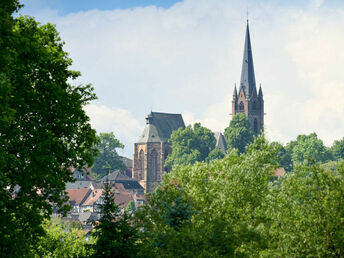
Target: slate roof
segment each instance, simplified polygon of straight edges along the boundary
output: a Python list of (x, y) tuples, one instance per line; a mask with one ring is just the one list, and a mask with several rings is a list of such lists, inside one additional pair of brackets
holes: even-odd
[(92, 181), (77, 181), (73, 182), (70, 182), (66, 183), (66, 189), (74, 189), (89, 188), (92, 183)]
[(221, 151), (225, 153), (227, 149), (227, 145), (226, 140), (224, 136), (221, 132), (216, 132), (214, 133), (216, 140), (216, 145), (215, 147), (220, 149)]
[(241, 89), (243, 89), (246, 96), (246, 97), (250, 97), (255, 90), (256, 92), (256, 85), (254, 69), (251, 44), (250, 37), (248, 21), (247, 23), (246, 30), (245, 43), (243, 59), (241, 75), (241, 76), (240, 86), (239, 93)]
[(138, 143), (157, 142), (168, 142), (173, 130), (179, 129), (180, 127), (185, 128), (185, 125), (181, 114), (162, 113), (156, 112), (151, 112), (146, 118), (146, 125), (144, 131), (139, 139)]
[(104, 182), (106, 182), (107, 178), (111, 183), (111, 181), (124, 180), (135, 180), (123, 174), (118, 170), (116, 170), (112, 172), (100, 179), (99, 181)]
[(129, 177), (123, 174), (118, 170), (114, 171), (107, 176), (104, 177), (100, 179), (101, 184), (102, 183), (106, 182), (107, 177), (109, 181), (110, 182), (118, 184), (123, 184), (124, 188), (128, 190), (131, 189), (143, 189), (143, 187), (139, 184), (137, 180)]

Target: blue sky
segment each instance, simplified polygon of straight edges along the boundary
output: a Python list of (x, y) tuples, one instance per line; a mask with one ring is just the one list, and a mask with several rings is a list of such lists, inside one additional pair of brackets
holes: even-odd
[(344, 136), (344, 74), (342, 70), (344, 59), (342, 48), (344, 44), (344, 2), (332, 0), (274, 0), (248, 1), (226, 0), (143, 1), (122, 0), (112, 1), (68, 1), (26, 0), (20, 13), (33, 16), (42, 23), (50, 22), (54, 24), (66, 43), (65, 48), (73, 60), (73, 69), (81, 71), (82, 77), (74, 83), (92, 83), (98, 98), (85, 108), (90, 117), (92, 126), (99, 132), (113, 132), (127, 147), (120, 153), (131, 158), (134, 144), (143, 130), (146, 116), (151, 110), (159, 112), (181, 113), (187, 125), (198, 122), (214, 131), (222, 131), (230, 122), (231, 101), (234, 84), (240, 80), (240, 75), (246, 23), (246, 10), (249, 6), (250, 29), (257, 84), (261, 83), (265, 100), (265, 125), (267, 138), (285, 143), (296, 138), (300, 134), (307, 134), (315, 131), (327, 145)]
[(125, 9), (139, 7), (150, 6), (152, 5), (163, 8), (168, 8), (177, 2), (181, 2), (176, 0), (99, 0), (101, 1), (93, 0), (47, 0), (43, 1), (37, 0), (25, 0), (27, 1), (22, 1), (26, 6), (28, 10), (34, 8), (49, 9), (53, 9), (58, 10), (58, 14), (64, 15), (81, 11), (86, 11), (94, 9), (102, 10)]

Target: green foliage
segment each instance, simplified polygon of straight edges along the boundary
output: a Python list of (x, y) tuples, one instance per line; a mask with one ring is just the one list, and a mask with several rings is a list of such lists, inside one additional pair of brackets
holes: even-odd
[(264, 252), (264, 256), (273, 257), (343, 257), (344, 253), (344, 229), (343, 225), (344, 217), (344, 209), (342, 202), (344, 195), (344, 164), (339, 162), (334, 170), (329, 170), (322, 168), (318, 165), (309, 165), (305, 164), (295, 166), (294, 171), (281, 180), (270, 189), (269, 199), (266, 203), (266, 216), (269, 220), (265, 224), (263, 228), (266, 230), (266, 240), (269, 246)]
[(122, 215), (120, 209), (114, 200), (114, 194), (111, 190), (111, 185), (107, 181), (104, 186), (104, 203), (99, 205), (100, 213), (101, 217), (99, 222), (94, 222), (95, 225), (93, 234), (96, 238), (96, 242), (93, 247), (94, 251), (94, 257), (136, 257), (138, 249), (138, 234), (136, 228), (131, 226), (130, 220), (131, 216), (125, 212)]
[(76, 227), (71, 223), (66, 222), (59, 220), (44, 221), (43, 225), (45, 232), (44, 236), (39, 237), (36, 249), (32, 252), (35, 253), (35, 257), (89, 257), (93, 252), (86, 247), (95, 240), (91, 239), (90, 238), (89, 242), (86, 241), (85, 234), (81, 227)]
[(224, 158), (225, 154), (218, 148), (214, 148), (209, 154), (207, 158), (206, 159), (207, 162), (212, 161), (210, 160), (220, 159)]
[(294, 165), (294, 170), (281, 178), (274, 180), (272, 176), (279, 160), (280, 144), (268, 144), (262, 136), (258, 136), (253, 143), (246, 148), (246, 153), (239, 155), (236, 151), (232, 151), (221, 160), (215, 160), (209, 163), (198, 163), (186, 166), (176, 166), (171, 173), (165, 175), (162, 184), (147, 200), (147, 204), (137, 211), (137, 223), (141, 226), (143, 247), (140, 254), (145, 257), (230, 257), (234, 256), (257, 257), (344, 257), (344, 207), (342, 203), (344, 196), (344, 161), (333, 162), (326, 164), (312, 163), (302, 163)]
[(134, 201), (130, 201), (127, 206), (126, 208), (126, 212), (131, 213), (135, 212), (136, 209)]
[(245, 147), (249, 144), (253, 142), (254, 136), (253, 132), (252, 132), (249, 121), (246, 115), (242, 114), (236, 114), (230, 122), (229, 126), (225, 129), (224, 135), (226, 139), (228, 148), (228, 150), (235, 149), (233, 148), (238, 149), (238, 150), (240, 154), (245, 152)]
[(176, 166), (171, 173), (165, 174), (162, 184), (149, 198), (146, 205), (140, 209), (137, 215), (137, 223), (142, 226), (144, 249), (145, 256), (158, 257), (212, 257), (257, 255), (264, 247), (264, 239), (260, 231), (260, 224), (263, 220), (264, 211), (261, 207), (268, 197), (268, 190), (274, 170), (277, 166), (277, 156), (278, 148), (268, 144), (261, 135), (254, 143), (247, 148), (247, 153), (240, 155), (234, 150), (221, 160), (215, 160), (209, 163), (198, 163), (186, 166)]
[[(92, 163), (94, 154), (95, 131), (91, 129), (88, 118), (83, 109), (84, 105), (95, 98), (90, 85), (71, 86), (68, 82), (78, 77), (81, 73), (70, 70), (72, 61), (63, 49), (63, 44), (54, 26), (50, 24), (41, 25), (32, 18), (22, 17), (12, 20), (10, 12), (17, 8), (17, 1), (1, 1), (0, 8), (0, 13), (6, 15), (0, 18), (0, 29), (5, 31), (0, 43), (5, 48), (0, 50), (0, 120), (0, 162), (0, 252), (12, 257), (27, 256), (38, 237), (44, 233), (41, 224), (44, 218), (48, 218), (52, 211), (52, 203), (62, 209), (66, 199), (61, 197), (64, 191), (66, 182), (73, 180), (69, 167), (81, 167)], [(6, 67), (2, 68), (5, 61)]]
[(335, 160), (344, 159), (344, 137), (340, 140), (335, 140), (330, 150), (334, 159)]
[(169, 141), (171, 145), (172, 149), (172, 153), (168, 156), (165, 162), (165, 167), (169, 170), (173, 165), (186, 164), (192, 164), (198, 161), (205, 161), (211, 151), (215, 148), (216, 140), (214, 135), (208, 128), (202, 127), (200, 123), (196, 123), (192, 127), (188, 126), (184, 129), (180, 128), (172, 133)]
[(293, 146), (291, 158), (294, 163), (298, 163), (307, 162), (308, 160), (312, 160), (318, 162), (325, 162), (330, 159), (330, 153), (329, 151), (323, 143), (321, 139), (318, 139), (316, 133), (312, 133), (308, 135), (300, 135), (298, 136), (294, 147)]
[(124, 146), (119, 140), (115, 138), (114, 134), (112, 133), (100, 133), (98, 137), (97, 135), (98, 143), (96, 147), (98, 150), (98, 154), (95, 158), (94, 164), (92, 168), (92, 172), (94, 172), (97, 177), (102, 177), (106, 175), (108, 170), (114, 170), (118, 169), (122, 171), (126, 169), (121, 157), (118, 154), (116, 150), (118, 148), (124, 148)]

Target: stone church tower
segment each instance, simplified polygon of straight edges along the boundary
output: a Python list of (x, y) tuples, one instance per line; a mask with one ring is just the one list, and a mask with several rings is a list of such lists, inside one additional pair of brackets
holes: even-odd
[(173, 130), (176, 130), (181, 127), (185, 128), (184, 122), (180, 114), (175, 114), (152, 112), (146, 117), (146, 125), (140, 139), (134, 145), (133, 168), (132, 177), (138, 180), (141, 185), (145, 189), (145, 193), (149, 192), (153, 192), (161, 181), (164, 168), (164, 162), (166, 158), (171, 152), (171, 147), (168, 141)]
[(241, 78), (239, 91), (238, 93), (235, 85), (233, 96), (232, 107), (232, 118), (237, 114), (241, 113), (245, 114), (248, 118), (252, 129), (255, 134), (259, 134), (264, 127), (264, 103), (262, 90), (260, 85), (258, 95), (257, 93), (253, 61), (249, 30), (248, 20), (247, 22), (245, 42), (243, 60), (241, 74)]

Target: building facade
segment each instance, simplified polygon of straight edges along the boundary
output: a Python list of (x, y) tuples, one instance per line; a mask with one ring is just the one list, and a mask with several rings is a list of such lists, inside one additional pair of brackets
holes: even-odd
[(260, 85), (258, 93), (257, 92), (254, 69), (250, 37), (248, 20), (247, 22), (244, 51), (241, 74), (240, 86), (238, 92), (236, 86), (234, 88), (232, 104), (232, 118), (237, 114), (241, 113), (247, 116), (254, 134), (259, 134), (264, 127), (264, 103), (262, 90)]
[(164, 170), (164, 162), (166, 158), (171, 152), (171, 147), (168, 141), (173, 131), (180, 128), (185, 128), (184, 122), (180, 114), (175, 114), (152, 112), (146, 117), (146, 125), (140, 139), (134, 144), (133, 167), (132, 177), (138, 180), (145, 190), (145, 193), (154, 191), (161, 181)]

